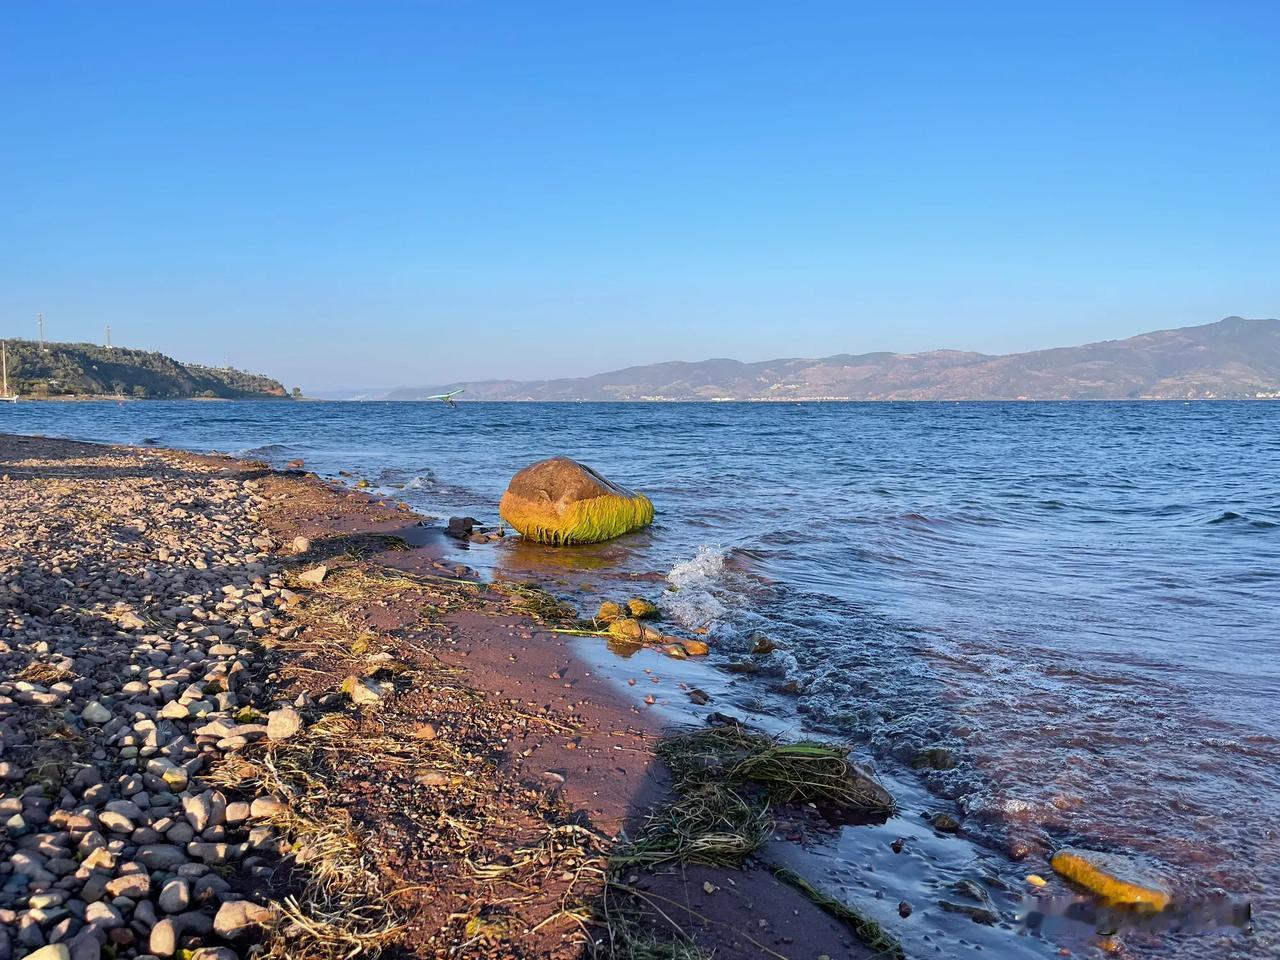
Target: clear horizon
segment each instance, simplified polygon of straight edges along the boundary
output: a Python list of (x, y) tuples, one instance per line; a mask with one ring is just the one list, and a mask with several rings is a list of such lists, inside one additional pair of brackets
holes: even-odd
[(712, 4), (675, 8), (497, 4), (111, 5), (53, 2), (0, 8), (0, 102), (5, 120), (6, 227), (0, 239), (0, 337), (34, 338), (40, 312), (48, 339), (101, 341), (109, 323), (115, 344), (267, 373), (309, 391), (498, 378), (581, 376), (648, 362), (960, 349), (1009, 354), (1241, 317), (1280, 316), (1279, 175), (1272, 160), (1280, 144), (1280, 9), (1270, 4), (913, 5), (909, 10), (857, 4)]

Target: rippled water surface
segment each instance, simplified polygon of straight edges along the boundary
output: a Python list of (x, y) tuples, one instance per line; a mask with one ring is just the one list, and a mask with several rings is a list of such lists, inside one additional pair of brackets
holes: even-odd
[[(323, 475), (349, 470), (429, 513), (496, 519), (496, 503), (514, 469), (543, 456), (566, 453), (650, 494), (659, 512), (654, 528), (607, 546), (557, 554), (507, 541), (478, 560), (496, 572), (561, 574), (566, 589), (606, 591), (621, 574), (662, 572), (674, 588), (665, 604), (689, 625), (716, 621), (717, 657), (730, 661), (762, 633), (778, 644), (748, 688), (763, 691), (797, 680), (796, 724), (861, 739), (880, 762), (922, 778), (935, 795), (955, 799), (970, 832), (1036, 862), (1063, 841), (1153, 856), (1190, 895), (1220, 890), (1254, 900), (1259, 932), (1222, 948), (1252, 956), (1275, 956), (1280, 862), (1280, 403), (845, 404), (463, 404), (456, 412), (437, 405), (382, 403), (169, 403), (0, 405), (0, 430), (222, 450), (282, 463), (297, 456)], [(1192, 957), (1207, 943), (1179, 947)]]

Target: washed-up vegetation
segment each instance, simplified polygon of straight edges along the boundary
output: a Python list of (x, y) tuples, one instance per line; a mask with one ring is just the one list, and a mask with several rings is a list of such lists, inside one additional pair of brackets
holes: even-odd
[(614, 856), (617, 863), (646, 864), (676, 861), (735, 866), (758, 849), (773, 829), (773, 804), (816, 803), (882, 820), (894, 812), (893, 800), (881, 786), (850, 762), (846, 748), (820, 743), (782, 744), (764, 735), (732, 725), (671, 737), (657, 748), (672, 774), (677, 799), (650, 818), (637, 840)]
[[(894, 812), (893, 800), (884, 788), (849, 760), (847, 748), (815, 742), (783, 743), (733, 724), (674, 736), (659, 744), (657, 751), (671, 772), (675, 798), (652, 814), (637, 839), (615, 851), (611, 858), (614, 892), (633, 909), (646, 895), (618, 879), (625, 870), (638, 867), (650, 868), (666, 863), (694, 863), (738, 868), (773, 834), (775, 807), (799, 804), (823, 805), (874, 819), (884, 819)], [(901, 958), (901, 947), (879, 925), (852, 907), (824, 895), (793, 871), (777, 871), (778, 878), (800, 889), (824, 910), (841, 920), (880, 957)], [(640, 903), (670, 922), (675, 939), (664, 941), (645, 940), (641, 955), (668, 958), (695, 956), (693, 944), (658, 904)], [(620, 912), (618, 939), (629, 942), (636, 939), (625, 906)]]

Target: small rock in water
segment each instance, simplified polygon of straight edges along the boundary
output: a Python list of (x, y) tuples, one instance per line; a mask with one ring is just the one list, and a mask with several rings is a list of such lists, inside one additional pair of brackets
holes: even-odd
[(656, 619), (659, 615), (659, 610), (657, 606), (650, 601), (643, 598), (636, 597), (627, 601), (627, 609), (631, 616), (637, 619)]
[(640, 642), (644, 639), (643, 628), (639, 621), (633, 618), (621, 618), (610, 623), (608, 630), (610, 635), (619, 639), (634, 642)]
[(759, 634), (754, 637), (750, 649), (750, 653), (758, 655), (765, 655), (774, 651), (777, 647), (772, 640), (766, 636)]
[(930, 819), (931, 825), (937, 830), (941, 832), (956, 833), (960, 828), (960, 822), (954, 817), (945, 813), (940, 813), (933, 815)]
[(595, 616), (595, 620), (605, 623), (611, 623), (616, 620), (621, 619), (624, 615), (622, 607), (618, 603), (611, 601), (605, 601), (601, 603)]
[(995, 912), (986, 907), (968, 904), (962, 904), (944, 900), (939, 900), (938, 905), (947, 912), (968, 915), (976, 923), (987, 925), (994, 925), (999, 918)]
[(446, 533), (451, 536), (457, 538), (465, 538), (470, 536), (479, 522), (473, 517), (465, 517), (455, 516), (449, 518)]

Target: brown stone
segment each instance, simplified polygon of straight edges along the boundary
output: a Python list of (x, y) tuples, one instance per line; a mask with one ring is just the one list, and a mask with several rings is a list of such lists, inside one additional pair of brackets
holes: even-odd
[(647, 498), (608, 480), (591, 468), (565, 457), (555, 457), (524, 468), (513, 477), (499, 507), (500, 515), (525, 537), (541, 542), (558, 544), (591, 543), (610, 539), (652, 523), (653, 507)]
[(437, 738), (438, 734), (438, 730), (435, 724), (427, 722), (416, 725), (413, 729), (411, 735), (414, 739), (421, 740), (433, 740)]

